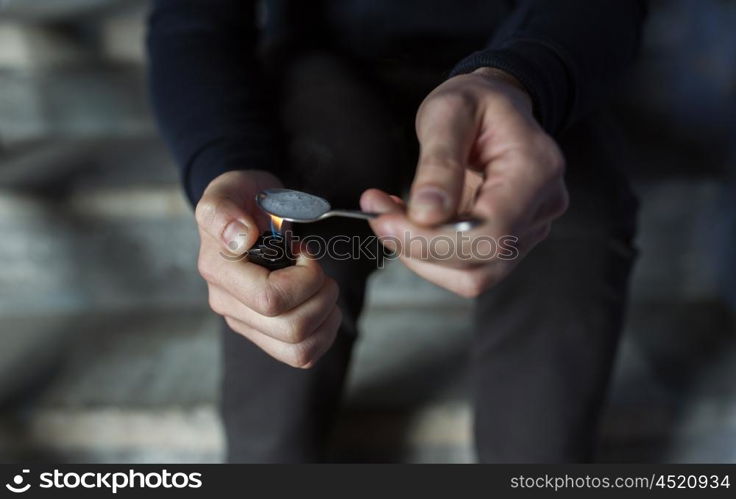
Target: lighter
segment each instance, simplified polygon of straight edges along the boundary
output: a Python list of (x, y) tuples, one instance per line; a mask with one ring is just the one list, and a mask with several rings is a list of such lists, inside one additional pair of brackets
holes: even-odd
[(253, 246), (247, 253), (247, 260), (270, 270), (278, 270), (295, 264), (295, 258), (291, 249), (291, 242), (290, 231), (280, 232), (281, 226), (281, 220), (272, 216), (272, 227), (270, 231), (264, 231)]

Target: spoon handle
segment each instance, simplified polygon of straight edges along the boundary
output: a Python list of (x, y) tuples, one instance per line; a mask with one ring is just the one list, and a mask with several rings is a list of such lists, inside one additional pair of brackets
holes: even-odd
[(380, 215), (377, 213), (358, 211), (360, 210), (345, 210), (340, 209), (336, 210), (331, 210), (319, 218), (325, 218), (334, 216), (338, 216), (352, 218), (367, 220), (374, 219)]
[[(453, 229), (459, 232), (469, 231), (482, 224), (482, 220), (472, 217), (461, 217), (447, 222), (438, 227)], [(381, 215), (380, 213), (366, 212), (355, 210), (343, 210), (331, 210), (320, 217), (320, 219), (335, 216), (339, 216), (367, 220), (373, 219)]]

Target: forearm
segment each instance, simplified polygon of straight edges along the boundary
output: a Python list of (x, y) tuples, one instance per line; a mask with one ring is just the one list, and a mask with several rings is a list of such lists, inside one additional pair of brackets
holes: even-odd
[(453, 71), (453, 75), (471, 72), (481, 67), (495, 67), (512, 75), (520, 81), (531, 95), (538, 120), (549, 133), (558, 134), (594, 108), (634, 57), (639, 46), (646, 8), (644, 0), (602, 0), (587, 2), (577, 2), (573, 0), (525, 0), (520, 2), (512, 15), (502, 26), (487, 48), (473, 54), (459, 63)]
[(235, 169), (256, 168), (276, 172), (278, 165), (272, 120), (258, 62), (255, 57), (256, 33), (254, 2), (242, 0), (156, 0), (151, 14), (147, 44), (150, 64), (149, 77), (152, 102), (162, 133), (182, 171), (182, 178), (189, 200), (195, 205), (208, 183), (222, 173)]

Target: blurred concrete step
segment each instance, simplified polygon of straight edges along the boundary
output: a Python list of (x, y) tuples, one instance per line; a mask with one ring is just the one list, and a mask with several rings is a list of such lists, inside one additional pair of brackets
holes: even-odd
[(18, 21), (38, 23), (45, 22), (77, 21), (81, 18), (90, 18), (108, 13), (119, 9), (144, 4), (146, 0), (3, 0), (0, 4), (0, 13), (6, 18)]
[[(12, 404), (26, 409), (14, 414), (5, 410), (1, 433), (3, 461), (15, 455), (38, 460), (74, 460), (217, 461), (223, 445), (215, 412), (216, 387), (219, 365), (214, 318), (203, 311), (182, 309), (168, 311), (66, 316), (34, 318), (39, 332), (35, 346), (14, 341), (25, 332), (14, 327), (18, 320), (2, 319), (2, 340), (11, 347), (8, 353), (26, 368), (19, 372), (9, 372), (14, 366), (0, 364), (1, 379), (14, 379), (15, 391), (6, 390), (5, 405)], [(54, 346), (51, 362), (44, 366), (38, 352), (45, 351)], [(39, 371), (29, 378), (22, 377), (32, 369)]]
[(126, 188), (166, 188), (178, 185), (178, 177), (167, 152), (158, 138), (149, 134), (142, 134), (125, 137), (105, 136), (72, 139), (59, 137), (24, 141), (5, 148), (0, 154), (0, 190), (13, 192), (31, 199), (35, 196), (40, 202), (47, 198), (57, 198), (80, 194), (79, 190), (93, 190), (104, 195), (104, 191), (116, 187), (118, 192)]
[(21, 71), (58, 68), (86, 62), (105, 63), (123, 63), (132, 64), (142, 71), (145, 63), (144, 40), (147, 17), (151, 3), (147, 0), (0, 0), (0, 68), (5, 71)]
[(67, 36), (56, 30), (36, 25), (24, 25), (8, 22), (7, 18), (3, 18), (0, 22), (0, 67), (4, 72), (11, 71), (26, 71), (43, 68), (47, 69), (79, 62), (85, 60), (85, 51)]
[[(32, 378), (36, 389), (18, 386), (23, 373), (13, 375), (17, 391), (27, 394), (21, 400), (24, 410), (11, 419), (6, 417), (0, 429), (3, 460), (15, 454), (42, 459), (51, 455), (63, 460), (212, 461), (220, 458), (222, 439), (216, 408), (219, 361), (217, 334), (221, 323), (212, 314), (200, 309), (89, 315), (61, 320), (52, 317), (40, 325), (46, 329), (35, 346), (54, 345), (56, 363), (51, 362), (52, 375), (44, 378), (45, 369)], [(358, 347), (348, 387), (346, 417), (338, 433), (346, 440), (336, 445), (337, 456), (384, 454), (403, 448), (402, 459), (429, 460), (468, 460), (468, 413), (465, 407), (464, 364), (467, 333), (463, 310), (401, 311), (371, 308), (364, 319), (365, 332)], [(8, 355), (18, 360), (15, 364), (38, 368), (37, 351), (13, 340), (24, 332), (14, 321), (1, 320), (3, 341), (12, 347)], [(364, 453), (359, 445), (367, 423), (375, 427), (376, 415), (386, 420), (401, 419), (404, 433), (388, 435), (392, 441), (378, 440)], [(0, 365), (0, 379), (8, 379), (10, 372), (15, 367)], [(407, 366), (407, 355), (415, 362)]]
[(177, 185), (177, 174), (160, 142), (150, 136), (125, 139), (104, 139), (53, 143), (27, 152), (0, 157), (0, 224), (4, 237), (0, 244), (0, 254), (6, 263), (0, 270), (0, 310), (11, 313), (72, 313), (86, 310), (135, 305), (149, 307), (168, 303), (201, 304), (203, 287), (195, 269), (197, 237), (191, 213)]
[[(19, 458), (49, 461), (59, 460), (216, 461), (221, 450), (221, 439), (214, 409), (218, 357), (209, 314), (180, 310), (170, 312), (101, 314), (37, 317), (30, 319), (3, 319), (1, 336), (8, 348), (4, 352), (14, 363), (0, 362), (0, 378), (6, 381), (0, 394), (0, 400), (6, 408), (0, 427), (0, 460), (7, 461)], [(24, 338), (34, 321), (36, 327), (32, 342)], [(14, 413), (7, 408), (13, 406), (26, 408)], [(168, 454), (157, 453), (157, 448), (165, 449)], [(18, 323), (25, 324), (25, 329), (17, 328)]]
[(114, 134), (125, 136), (153, 133), (154, 129), (147, 101), (144, 74), (138, 69), (123, 65), (94, 65), (80, 64), (45, 70), (22, 70), (0, 71), (0, 86), (4, 89), (0, 96), (0, 134), (5, 144), (10, 145), (27, 140), (58, 136), (69, 138), (104, 137)]
[(57, 200), (40, 201), (33, 197), (7, 193), (0, 194), (0, 228), (5, 236), (0, 248), (0, 254), (5, 263), (0, 273), (0, 312), (8, 313), (80, 312), (84, 310), (174, 304), (181, 305), (203, 303), (203, 285), (196, 272), (196, 233), (190, 215), (177, 189), (153, 189), (127, 190), (122, 193), (106, 192), (102, 204), (95, 195), (77, 196), (69, 203)]
[(97, 27), (98, 49), (101, 56), (110, 61), (137, 65), (142, 68), (146, 64), (146, 59), (144, 43), (147, 17), (151, 3), (145, 0), (137, 5), (133, 1), (131, 6), (113, 15), (109, 15), (102, 19)]
[(0, 88), (0, 138), (4, 144), (59, 135), (67, 138), (97, 136), (113, 133), (126, 135), (153, 131), (146, 90), (143, 46), (145, 19), (150, 4), (144, 0), (24, 0), (16, 2), (3, 2), (0, 24)]

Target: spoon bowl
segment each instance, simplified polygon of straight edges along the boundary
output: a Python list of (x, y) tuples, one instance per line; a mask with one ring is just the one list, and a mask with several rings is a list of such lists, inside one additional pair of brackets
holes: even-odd
[(257, 195), (256, 200), (260, 208), (270, 215), (275, 216), (287, 221), (302, 223), (311, 223), (327, 217), (332, 210), (329, 202), (323, 198), (307, 193), (295, 190), (274, 188), (263, 190)]

